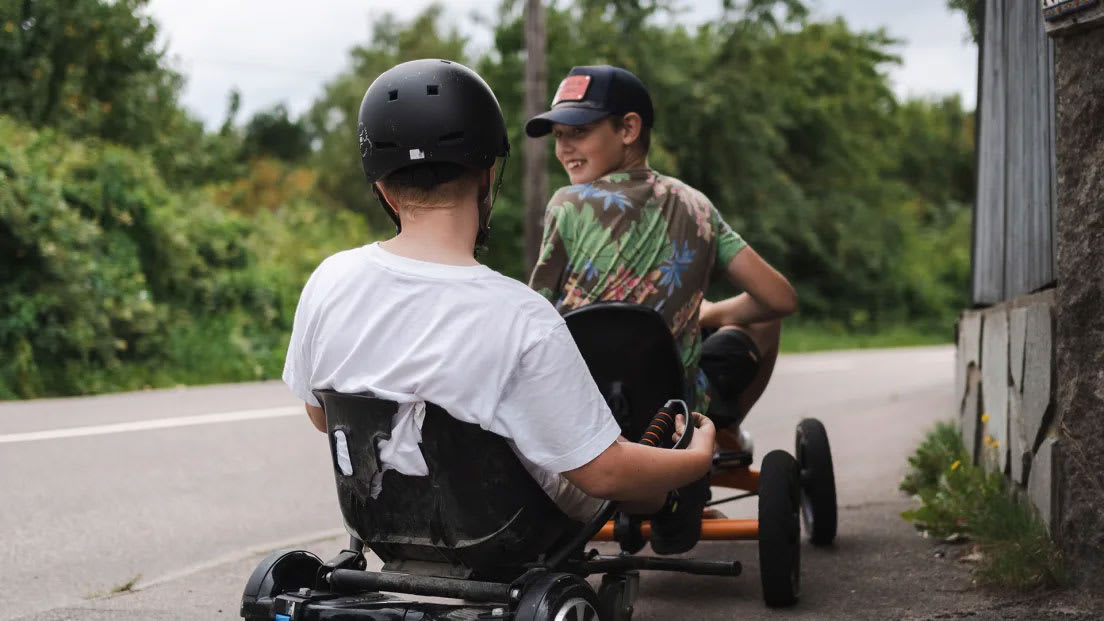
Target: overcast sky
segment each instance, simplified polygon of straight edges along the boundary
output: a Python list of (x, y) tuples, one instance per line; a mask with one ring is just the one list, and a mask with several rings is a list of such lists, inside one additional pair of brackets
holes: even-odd
[[(241, 120), (261, 109), (283, 101), (295, 116), (304, 111), (320, 92), (323, 84), (347, 67), (348, 49), (368, 40), (372, 21), (388, 11), (401, 19), (413, 17), (431, 3), (425, 0), (267, 0), (152, 0), (149, 11), (158, 24), (173, 66), (188, 78), (183, 103), (210, 126), (217, 126), (225, 116), (228, 90), (236, 86), (242, 93)], [(816, 17), (842, 16), (856, 29), (886, 28), (891, 36), (904, 41), (897, 50), (904, 63), (888, 71), (899, 96), (936, 96), (959, 92), (968, 108), (976, 102), (976, 46), (966, 43), (968, 31), (963, 15), (947, 11), (944, 0), (811, 0)], [(474, 10), (489, 16), (493, 0), (449, 0), (446, 17), (470, 37), (474, 48), (485, 49), (491, 45), (489, 26), (480, 25), (471, 17)], [(720, 0), (683, 0), (689, 23), (700, 23), (719, 13)], [(577, 64), (588, 64), (591, 59), (579, 58)]]

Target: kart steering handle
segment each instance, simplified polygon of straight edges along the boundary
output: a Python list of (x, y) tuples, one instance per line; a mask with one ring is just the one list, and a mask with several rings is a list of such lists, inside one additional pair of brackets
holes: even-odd
[(656, 414), (640, 438), (639, 443), (649, 446), (656, 447), (661, 445), (664, 437), (669, 437), (675, 429), (675, 416), (680, 413), (686, 418), (686, 424), (683, 434), (673, 448), (682, 449), (688, 446), (693, 434), (694, 424), (685, 401), (675, 399), (667, 402)]
[[(680, 413), (686, 418), (686, 427), (679, 441), (674, 445), (673, 449), (684, 449), (689, 445), (695, 426), (685, 401), (674, 399), (667, 402), (655, 416), (639, 442), (649, 446), (658, 446), (663, 436), (673, 433), (675, 416)], [(544, 566), (554, 570), (560, 569), (572, 552), (582, 549), (589, 540), (611, 519), (618, 507), (618, 503), (607, 499), (595, 514), (574, 537), (571, 541), (546, 559)]]

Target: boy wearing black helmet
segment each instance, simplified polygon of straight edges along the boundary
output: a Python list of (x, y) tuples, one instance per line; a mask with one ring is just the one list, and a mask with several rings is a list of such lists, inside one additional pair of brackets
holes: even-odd
[[(559, 189), (548, 203), (542, 247), (529, 283), (563, 313), (596, 301), (629, 301), (651, 306), (662, 314), (680, 345), (688, 381), (697, 388), (697, 408), (708, 411), (722, 434), (729, 434), (750, 451), (750, 436), (738, 433), (738, 424), (767, 385), (777, 352), (781, 318), (796, 310), (796, 296), (790, 284), (734, 232), (704, 194), (674, 178), (650, 169), (647, 158), (654, 113), (649, 93), (639, 79), (627, 70), (605, 65), (574, 67), (556, 92), (550, 111), (529, 119), (525, 129), (529, 137), (555, 136), (555, 152), (573, 185)], [(715, 303), (703, 299), (713, 271), (722, 271), (746, 293)], [(702, 342), (702, 330), (716, 331)]]
[(495, 159), (509, 154), (502, 112), (492, 92), (479, 76), (460, 64), (439, 60), (420, 60), (401, 64), (382, 74), (367, 90), (360, 109), (358, 133), (363, 165), (369, 183), (400, 231), (394, 238), (329, 256), (311, 276), (298, 303), (283, 379), (305, 403), (314, 426), (325, 432), (324, 415), (311, 391), (324, 388), (346, 393), (370, 392), (401, 404), (392, 421), (392, 437), (379, 445), (382, 467), (417, 477), (429, 472), (418, 446), (426, 401), (436, 404), (461, 421), (477, 424), (508, 439), (529, 471), (566, 514), (581, 521), (591, 517), (605, 498), (627, 501), (637, 510), (653, 511), (663, 505), (667, 492), (706, 473), (712, 456), (713, 428), (701, 415), (688, 451), (669, 451), (620, 441), (618, 428), (560, 316), (534, 291), (479, 264), (473, 257), (476, 244), (486, 237), (492, 202)]

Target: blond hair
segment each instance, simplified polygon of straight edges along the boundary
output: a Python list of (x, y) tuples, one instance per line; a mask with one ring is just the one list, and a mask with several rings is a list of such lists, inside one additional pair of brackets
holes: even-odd
[(482, 170), (451, 164), (432, 163), (412, 166), (397, 170), (383, 178), (378, 183), (396, 211), (413, 212), (449, 208), (478, 193)]

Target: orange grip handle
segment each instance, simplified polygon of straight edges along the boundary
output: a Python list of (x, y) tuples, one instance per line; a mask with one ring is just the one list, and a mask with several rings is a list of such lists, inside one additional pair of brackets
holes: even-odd
[(674, 413), (666, 407), (659, 410), (643, 433), (639, 441), (640, 444), (656, 447), (660, 445), (665, 437), (669, 437), (673, 433), (675, 422)]

